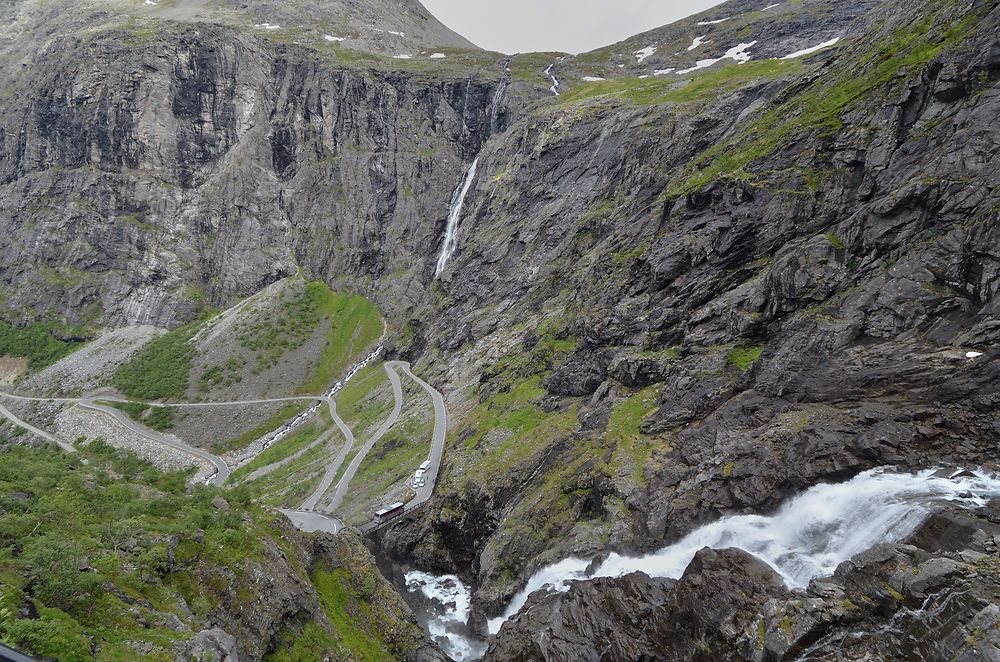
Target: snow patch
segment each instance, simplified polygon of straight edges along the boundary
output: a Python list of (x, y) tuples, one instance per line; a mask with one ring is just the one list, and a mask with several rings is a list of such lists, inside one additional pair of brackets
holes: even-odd
[(665, 68), (667, 69), (655, 70), (653, 75), (656, 76), (666, 75), (674, 72), (676, 70), (673, 68)]
[(324, 35), (324, 40), (328, 42), (342, 42), (346, 40), (346, 38), (329, 35)]
[(650, 77), (648, 74), (646, 75), (641, 75), (637, 77), (640, 79), (646, 79)]
[(710, 67), (717, 63), (727, 59), (732, 59), (738, 64), (743, 64), (751, 59), (748, 49), (755, 45), (757, 40), (747, 43), (741, 43), (730, 49), (720, 58), (699, 60), (694, 67), (678, 71), (677, 74), (685, 74), (693, 72), (697, 70)]
[(602, 81), (606, 80), (606, 79), (602, 77), (590, 76), (585, 76), (581, 79), (586, 82), (595, 82)]
[(980, 357), (984, 355), (984, 352), (970, 351), (965, 354), (966, 358), (971, 359), (975, 359)]
[(646, 59), (654, 54), (658, 50), (658, 46), (650, 46), (634, 52), (638, 63), (642, 63)]
[(438, 52), (430, 55), (430, 59), (442, 59), (448, 57), (443, 53)]
[(268, 23), (263, 23), (261, 24), (255, 24), (255, 28), (271, 31), (280, 30), (282, 26)]
[(840, 38), (838, 37), (812, 47), (797, 51), (780, 58), (782, 60), (788, 60), (797, 58), (814, 53), (834, 45), (839, 42)]
[(706, 40), (706, 35), (695, 37), (691, 45), (687, 49), (688, 51), (692, 51), (711, 40)]
[(154, 0), (145, 0), (144, 5), (149, 6), (157, 6), (158, 3), (153, 1)]
[(721, 18), (723, 19), (698, 22), (697, 25), (701, 26), (716, 25), (728, 21), (732, 17)]
[(399, 54), (392, 57), (395, 59), (403, 60), (407, 60), (412, 59), (413, 56), (409, 54)]
[(762, 11), (767, 11), (774, 8), (778, 7), (782, 3), (775, 3), (777, 4), (772, 4), (764, 8)]

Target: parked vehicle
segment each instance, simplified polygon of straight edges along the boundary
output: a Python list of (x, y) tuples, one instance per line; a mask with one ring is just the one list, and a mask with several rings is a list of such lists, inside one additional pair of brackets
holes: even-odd
[(431, 463), (428, 459), (428, 461), (425, 461), (420, 465), (419, 470), (423, 472), (426, 472), (431, 467)]
[(378, 523), (382, 523), (400, 516), (404, 513), (405, 504), (402, 502), (397, 502), (378, 511), (375, 514), (374, 520)]

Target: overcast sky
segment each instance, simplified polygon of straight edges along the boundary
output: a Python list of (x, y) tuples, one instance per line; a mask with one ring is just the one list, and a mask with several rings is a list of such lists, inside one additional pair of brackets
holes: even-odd
[(509, 53), (543, 51), (583, 52), (614, 43), (632, 35), (682, 18), (719, 4), (722, 0), (420, 0), (442, 22), (483, 48)]

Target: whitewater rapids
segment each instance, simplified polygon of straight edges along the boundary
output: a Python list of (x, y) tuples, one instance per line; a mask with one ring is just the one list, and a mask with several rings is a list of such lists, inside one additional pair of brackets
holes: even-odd
[(791, 588), (804, 588), (812, 578), (831, 575), (840, 563), (878, 544), (902, 540), (914, 532), (942, 501), (961, 501), (971, 506), (983, 506), (990, 497), (1000, 494), (1000, 479), (977, 473), (963, 472), (957, 477), (940, 476), (931, 470), (911, 474), (875, 469), (861, 474), (846, 483), (818, 485), (790, 500), (773, 516), (747, 515), (727, 517), (697, 529), (676, 543), (648, 555), (634, 557), (612, 554), (591, 574), (585, 573), (592, 559), (569, 558), (541, 569), (513, 599), (504, 615), (489, 621), (489, 633), (496, 634), (504, 622), (520, 610), (535, 590), (567, 591), (571, 581), (602, 577), (618, 577), (637, 571), (656, 577), (679, 578), (698, 551), (704, 548), (739, 548), (755, 555), (773, 567)]

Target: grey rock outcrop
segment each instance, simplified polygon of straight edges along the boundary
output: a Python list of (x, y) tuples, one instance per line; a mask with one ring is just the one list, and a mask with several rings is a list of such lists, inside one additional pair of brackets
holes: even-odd
[[(873, 659), (1000, 660), (1000, 638), (995, 623), (1000, 610), (1000, 585), (996, 572), (998, 526), (989, 519), (996, 512), (986, 509), (973, 513), (957, 509), (935, 514), (912, 538), (913, 545), (881, 545), (842, 563), (833, 577), (814, 580), (804, 592), (789, 592), (772, 568), (739, 550), (701, 550), (679, 580), (652, 579), (640, 572), (615, 579), (576, 581), (568, 592), (545, 596), (536, 592), (516, 617), (504, 625), (491, 643), (484, 660), (751, 660), (755, 661)], [(961, 529), (966, 535), (951, 535)]]

